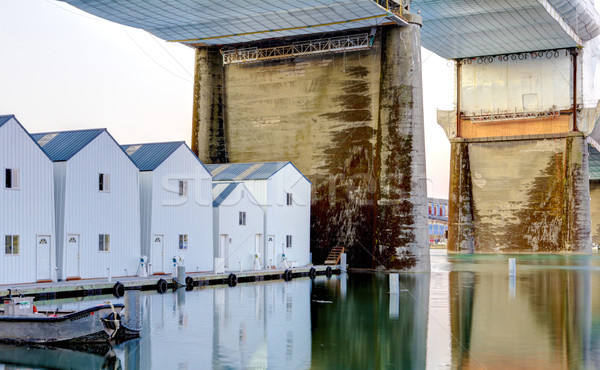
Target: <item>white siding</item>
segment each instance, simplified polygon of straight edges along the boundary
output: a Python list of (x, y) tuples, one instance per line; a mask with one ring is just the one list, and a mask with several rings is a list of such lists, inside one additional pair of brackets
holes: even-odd
[[(295, 261), (300, 266), (308, 265), (310, 261), (310, 224), (311, 184), (292, 165), (288, 164), (268, 180), (268, 203), (265, 208), (266, 218), (266, 235), (275, 235), (275, 247), (276, 265), (281, 264), (283, 252), (288, 261)], [(293, 206), (286, 206), (286, 196), (288, 192), (293, 194)], [(292, 235), (292, 248), (286, 248), (286, 235)]]
[[(225, 271), (239, 271), (241, 266), (242, 270), (254, 270), (255, 236), (258, 234), (262, 235), (264, 230), (264, 211), (256, 202), (245, 186), (241, 184), (235, 188), (235, 189), (220, 206), (215, 220), (218, 224), (215, 240), (215, 251), (219, 251), (219, 235), (226, 234), (231, 241), (229, 244), (229, 264)], [(239, 225), (239, 212), (246, 212), (246, 225), (242, 226)]]
[[(54, 211), (53, 204), (54, 200), (52, 174), (52, 163), (32, 139), (15, 120), (11, 119), (0, 128), (0, 204), (2, 208), (0, 215), (0, 255), (1, 259), (0, 268), (0, 284), (35, 282), (37, 278), (37, 235), (51, 235), (51, 253), (54, 253)], [(4, 245), (5, 235), (19, 235), (20, 241), (20, 255), (6, 255)], [(20, 184), (19, 189), (5, 189), (5, 168), (18, 169)], [(50, 260), (51, 265), (50, 270), (54, 271), (54, 254)]]
[(140, 197), (140, 209), (141, 231), (141, 254), (149, 258), (151, 254), (152, 226), (152, 195), (153, 173), (152, 171), (142, 171), (139, 173)]
[[(73, 157), (67, 161), (66, 170), (64, 226), (62, 233), (63, 237), (67, 234), (80, 234), (80, 278), (98, 278), (107, 276), (107, 267), (111, 267), (111, 275), (115, 277), (135, 274), (141, 253), (140, 246), (140, 235), (138, 169), (107, 133), (103, 132)], [(110, 175), (110, 192), (100, 192), (98, 188), (98, 173), (106, 173)], [(110, 252), (99, 252), (98, 243), (99, 234), (110, 234)], [(61, 275), (63, 279), (66, 266), (63, 252)], [(62, 249), (65, 244), (64, 242), (58, 247)]]
[[(164, 235), (165, 265), (166, 273), (174, 272), (171, 259), (176, 256), (183, 256), (187, 272), (212, 271), (213, 265), (213, 244), (212, 231), (213, 227), (212, 192), (212, 179), (205, 167), (201, 165), (196, 157), (186, 146), (182, 145), (165, 160), (153, 173), (152, 187), (153, 191), (152, 202), (152, 227), (151, 235), (158, 234)], [(188, 180), (188, 197), (181, 197), (178, 193), (178, 180)], [(188, 250), (179, 249), (179, 234), (188, 234)], [(151, 264), (154, 257), (149, 254)]]

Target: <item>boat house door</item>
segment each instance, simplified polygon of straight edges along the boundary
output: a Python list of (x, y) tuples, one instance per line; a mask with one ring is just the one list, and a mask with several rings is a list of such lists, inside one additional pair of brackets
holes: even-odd
[[(264, 253), (264, 246), (262, 240), (262, 234), (256, 234), (255, 237), (255, 254), (259, 256), (259, 261), (263, 261), (264, 261), (265, 258)], [(266, 265), (261, 262), (261, 268)]]
[(50, 235), (37, 235), (37, 282), (52, 282), (51, 259), (51, 247), (52, 243)]
[(222, 234), (220, 235), (219, 254), (219, 258), (223, 258), (224, 268), (228, 268), (228, 258), (229, 250), (228, 235), (226, 234)]
[(66, 263), (66, 278), (80, 278), (80, 234), (67, 234)]
[(154, 235), (152, 251), (151, 261), (153, 268), (154, 273), (164, 273), (164, 235)]
[(270, 266), (274, 266), (276, 264), (275, 257), (275, 236), (273, 235), (269, 235), (267, 241), (267, 253), (268, 261), (265, 262)]

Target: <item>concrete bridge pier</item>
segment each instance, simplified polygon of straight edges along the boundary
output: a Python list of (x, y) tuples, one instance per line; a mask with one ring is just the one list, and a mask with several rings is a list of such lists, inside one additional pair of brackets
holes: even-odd
[[(276, 59), (254, 60), (250, 63), (224, 64), (216, 48), (199, 47), (196, 54), (193, 148), (206, 163), (232, 162), (254, 162), (291, 160), (312, 182), (311, 226), (311, 251), (315, 262), (323, 261), (331, 248), (338, 245), (346, 247), (349, 266), (369, 268), (382, 266), (392, 270), (429, 271), (425, 158), (420, 49), (420, 16), (404, 14), (412, 22), (404, 26), (389, 24), (370, 30), (356, 30), (342, 35), (365, 33), (373, 35), (368, 47), (344, 52), (312, 54)], [(306, 42), (306, 36), (299, 41), (290, 39), (244, 44), (240, 48), (263, 48), (286, 43)], [(341, 34), (331, 34), (333, 39)]]
[(409, 25), (404, 27), (390, 27), (385, 29), (382, 48), (380, 100), (378, 132), (378, 159), (379, 163), (378, 180), (377, 212), (375, 236), (375, 244), (379, 249), (378, 259), (386, 262), (382, 263), (392, 269), (422, 271), (429, 271), (429, 248), (427, 222), (427, 190), (424, 129), (420, 31), (421, 23), (420, 16), (408, 14)]
[(585, 70), (581, 53), (578, 49), (555, 50), (461, 59), (456, 62), (456, 98), (458, 111), (438, 112), (438, 121), (445, 130), (451, 142), (451, 171), (448, 224), (448, 251), (454, 253), (533, 253), (589, 253), (591, 249), (591, 225), (588, 165), (588, 143), (599, 113), (596, 108), (585, 108), (583, 96), (586, 92), (582, 87), (580, 71)]
[(193, 119), (192, 142), (192, 149), (204, 163), (228, 163), (228, 158), (227, 148), (225, 140), (224, 97), (224, 71), (223, 60), (218, 48), (213, 47), (196, 48), (195, 59), (195, 65)]

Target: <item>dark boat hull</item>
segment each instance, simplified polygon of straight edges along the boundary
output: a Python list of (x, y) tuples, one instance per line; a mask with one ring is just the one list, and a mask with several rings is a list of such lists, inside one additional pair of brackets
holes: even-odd
[(64, 343), (105, 343), (111, 339), (117, 339), (126, 333), (130, 336), (137, 331), (120, 326), (111, 328), (104, 322), (112, 313), (119, 314), (124, 307), (121, 303), (113, 305), (102, 305), (54, 317), (50, 317), (40, 314), (36, 316), (0, 316), (0, 341), (5, 342), (55, 344)]

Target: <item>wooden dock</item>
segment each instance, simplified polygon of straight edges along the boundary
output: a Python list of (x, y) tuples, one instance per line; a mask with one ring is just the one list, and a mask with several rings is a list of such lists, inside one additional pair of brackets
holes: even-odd
[[(223, 274), (205, 273), (187, 273), (185, 282), (178, 282), (176, 276), (172, 274), (166, 275), (154, 275), (146, 277), (131, 276), (127, 277), (118, 277), (98, 279), (89, 279), (44, 283), (0, 285), (0, 297), (6, 297), (8, 294), (30, 296), (38, 300), (43, 300), (100, 295), (113, 294), (118, 297), (123, 295), (124, 290), (154, 290), (164, 293), (160, 286), (169, 289), (185, 286), (190, 289), (196, 286), (219, 285), (225, 285), (234, 286), (238, 283), (245, 283), (258, 281), (279, 280), (290, 280), (301, 277), (313, 277), (320, 275), (340, 274), (340, 266), (323, 266), (319, 265), (287, 269), (270, 269), (236, 272), (227, 272)], [(119, 283), (123, 287), (118, 287)]]

